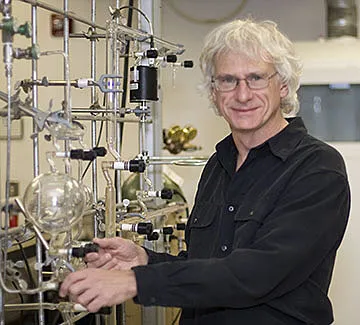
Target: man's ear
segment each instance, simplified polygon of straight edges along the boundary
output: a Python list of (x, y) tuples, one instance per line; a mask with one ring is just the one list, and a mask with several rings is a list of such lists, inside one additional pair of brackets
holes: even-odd
[(280, 88), (280, 97), (283, 98), (287, 96), (289, 92), (288, 85), (286, 84), (282, 84)]
[(212, 101), (214, 104), (216, 100), (216, 96), (213, 89), (210, 96), (211, 101)]
[(217, 102), (216, 101), (217, 96), (216, 95), (216, 88), (215, 90), (214, 86), (211, 87), (211, 92), (210, 97), (213, 103)]
[(211, 106), (215, 111), (217, 115), (222, 116), (221, 112), (220, 111), (217, 106), (217, 102), (216, 100), (217, 98), (216, 91), (213, 87), (212, 89), (209, 97), (209, 99), (211, 102)]

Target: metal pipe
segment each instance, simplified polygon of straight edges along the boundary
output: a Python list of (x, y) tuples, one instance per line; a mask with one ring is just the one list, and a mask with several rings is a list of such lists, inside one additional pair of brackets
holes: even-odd
[[(51, 310), (58, 310), (62, 312), (75, 312), (82, 311), (78, 314), (70, 318), (71, 324), (79, 320), (89, 314), (88, 311), (84, 312), (84, 307), (80, 305), (69, 302), (61, 302), (57, 304), (51, 303), (32, 303), (10, 304), (5, 304), (5, 311), (32, 310), (44, 309)], [(61, 324), (67, 325), (68, 323), (67, 321)]]
[[(147, 118), (145, 111), (140, 117), (139, 134), (139, 149), (140, 153), (144, 156), (148, 156), (149, 152), (146, 144), (146, 138), (147, 130), (146, 126)], [(146, 190), (145, 189), (145, 182), (146, 184), (144, 177), (147, 177), (147, 175), (148, 171), (146, 169), (146, 174), (141, 175), (144, 176), (139, 178), (139, 187), (140, 191)], [(144, 111), (147, 110), (147, 104), (144, 100), (143, 102), (141, 102), (140, 108), (144, 109)], [(149, 136), (152, 138), (152, 135)]]
[(5, 310), (8, 311), (31, 310), (38, 310), (41, 308), (49, 310), (57, 310), (57, 304), (49, 303), (22, 303), (20, 304), (6, 304), (5, 306)]
[[(106, 224), (107, 229), (105, 233), (109, 233), (109, 237), (116, 236), (116, 203), (121, 201), (121, 170), (115, 170), (114, 174), (115, 178), (114, 187), (106, 187), (106, 210), (108, 205), (110, 206), (110, 210), (108, 210), (109, 216), (108, 220), (111, 224), (109, 226)], [(118, 154), (119, 159), (120, 158), (121, 148), (121, 125), (117, 119), (116, 112), (120, 110), (120, 93), (114, 93), (112, 97), (113, 101), (113, 108), (112, 106), (113, 118), (112, 124), (113, 132), (115, 149)], [(115, 46), (112, 50), (111, 74), (120, 75), (120, 57), (119, 57), (121, 46), (119, 39), (116, 34), (116, 38), (112, 38)], [(105, 325), (117, 325), (117, 313), (116, 306), (112, 306), (111, 310), (111, 314), (105, 317)], [(119, 0), (116, 0), (116, 8), (120, 7)], [(116, 20), (117, 26), (120, 22), (120, 19), (117, 15)]]
[[(92, 38), (90, 41), (90, 67), (91, 71), (90, 72), (92, 80), (96, 80), (96, 39)], [(92, 165), (92, 183), (93, 197), (95, 202), (99, 201), (98, 200), (98, 193), (97, 164), (97, 160), (95, 159)], [(91, 125), (91, 144), (93, 148), (97, 146), (97, 125), (96, 120), (92, 120)], [(91, 21), (94, 25), (96, 21), (96, 0), (91, 0)], [(95, 103), (98, 99), (97, 91), (95, 87), (91, 87), (91, 104)], [(94, 236), (97, 237), (98, 235), (98, 228), (97, 224), (96, 215), (94, 215), (93, 223), (94, 231)], [(91, 27), (92, 34), (96, 33), (96, 27)]]
[(116, 233), (116, 211), (115, 192), (115, 188), (112, 181), (109, 171), (111, 168), (113, 171), (113, 162), (103, 161), (102, 164), (102, 171), (107, 183), (105, 191), (105, 225), (106, 223), (105, 237), (115, 237)]
[[(105, 161), (102, 164), (102, 171), (106, 180), (107, 184), (105, 190), (105, 237), (111, 238), (116, 236), (116, 197), (115, 188), (111, 179), (109, 171), (111, 169), (113, 170), (114, 165), (113, 162)], [(116, 325), (116, 308), (114, 305), (111, 309), (111, 314), (105, 317), (105, 325)]]
[[(114, 120), (115, 119), (109, 116), (81, 116), (73, 115), (73, 120), (83, 120), (102, 121), (108, 121), (110, 122)], [(127, 118), (116, 117), (116, 121), (123, 122), (135, 123), (139, 123), (139, 119)], [(147, 123), (151, 123), (151, 121), (147, 121)]]
[[(114, 93), (114, 103), (113, 112), (115, 131), (115, 147), (117, 152), (121, 154), (122, 132), (122, 125), (116, 119), (116, 112), (120, 110), (120, 93)], [(120, 63), (121, 45), (118, 38), (116, 38), (116, 44), (114, 62), (114, 75), (120, 75)], [(115, 170), (115, 190), (116, 202), (121, 202), (121, 170)], [(121, 23), (119, 16), (117, 14), (116, 21), (117, 25)], [(116, 0), (116, 8), (120, 8), (120, 1)], [(124, 93), (123, 96), (127, 96)]]
[(106, 28), (100, 25), (98, 25), (71, 12), (66, 12), (63, 10), (57, 8), (46, 3), (40, 1), (34, 0), (20, 0), (20, 1), (31, 4), (31, 5), (36, 6), (41, 8), (58, 14), (62, 16), (70, 18), (76, 21), (78, 21), (90, 26), (103, 30), (106, 30)]
[[(94, 33), (89, 34), (85, 33), (70, 33), (69, 36), (71, 38), (83, 38), (90, 39), (91, 41), (99, 39), (104, 39), (106, 38), (106, 34), (98, 34), (94, 32)], [(93, 1), (95, 0), (91, 0)]]
[[(9, 210), (10, 188), (10, 184), (11, 152), (11, 88), (13, 61), (13, 36), (11, 32), (3, 29), (2, 33), (3, 51), (3, 59), (5, 66), (5, 72), (8, 96), (7, 99), (7, 131), (6, 154), (5, 199), (5, 217), (4, 228), (3, 226), (1, 217), (0, 224), (0, 229), (4, 229), (6, 242), (8, 240), (7, 236), (9, 227)], [(12, 14), (12, 5), (11, 0), (4, 1), (4, 3), (2, 8), (4, 17), (2, 23), (9, 22), (13, 19)], [(4, 259), (2, 253), (0, 253), (0, 265), (3, 270), (0, 270), (1, 286), (5, 291), (6, 289), (5, 285), (3, 282), (3, 271), (4, 273), (4, 279), (6, 275), (5, 268), (7, 260), (7, 252), (5, 249), (4, 254)], [(1, 291), (0, 311), (4, 310), (4, 297), (2, 289)], [(0, 321), (2, 325), (5, 321), (3, 311), (0, 315)]]
[[(70, 321), (71, 323), (72, 324), (77, 321), (83, 318), (89, 314), (88, 312), (82, 312), (80, 313), (75, 316), (71, 317)], [(66, 321), (60, 324), (58, 325), (68, 325), (69, 323), (70, 322)]]
[[(149, 156), (155, 155), (159, 155), (161, 151), (160, 143), (162, 143), (161, 139), (162, 133), (161, 106), (161, 102), (159, 101), (151, 103), (151, 116), (153, 121), (152, 125), (143, 123), (142, 126), (145, 132), (144, 145), (148, 151)], [(161, 33), (160, 18), (160, 1), (156, 0), (146, 1), (148, 0), (139, 0), (139, 8), (144, 11), (146, 15), (150, 17), (150, 20), (154, 22), (154, 33)], [(163, 308), (157, 307), (143, 307), (142, 320), (144, 324), (165, 325), (165, 313)], [(156, 189), (162, 185), (161, 171), (153, 166), (152, 166), (146, 170), (152, 183)], [(157, 252), (164, 252), (163, 241), (161, 240), (151, 243), (152, 242), (145, 243), (145, 247), (152, 248)], [(157, 229), (160, 220), (155, 219), (153, 223)], [(145, 26), (140, 19), (140, 24), (142, 30)], [(160, 43), (154, 39), (154, 42), (158, 48)], [(174, 51), (178, 54), (183, 53), (184, 49), (181, 51)], [(163, 52), (159, 48), (159, 53)], [(145, 183), (147, 181), (144, 177)]]
[(50, 280), (51, 281), (43, 282), (40, 287), (39, 285), (37, 288), (29, 289), (16, 290), (8, 288), (6, 285), (2, 275), (0, 277), (0, 284), (3, 290), (4, 289), (7, 293), (14, 294), (21, 294), (19, 293), (31, 295), (37, 294), (40, 292), (42, 292), (50, 290), (58, 290), (58, 283), (55, 282)]
[[(110, 70), (106, 72), (114, 73), (116, 66), (116, 56), (117, 52), (118, 40), (119, 33), (117, 32), (115, 27), (116, 23), (114, 20), (109, 20), (107, 28), (108, 26), (107, 35), (108, 35), (107, 42), (110, 46), (107, 49), (107, 65)], [(111, 121), (106, 123), (106, 141), (108, 150), (115, 160), (119, 161), (121, 158), (120, 152), (116, 148), (117, 139), (116, 128), (116, 114), (113, 114)], [(110, 112), (114, 113), (117, 108), (117, 93), (107, 93), (106, 100), (106, 109)], [(108, 87), (112, 89), (118, 88), (118, 84), (117, 86), (115, 81), (108, 86)]]
[(192, 166), (201, 166), (205, 165), (208, 159), (207, 157), (156, 157), (152, 156), (154, 157), (149, 157), (148, 162), (149, 165), (164, 165), (166, 164), (171, 165)]
[[(71, 94), (70, 75), (69, 52), (69, 18), (66, 14), (64, 17), (64, 26), (63, 49), (64, 56), (63, 63), (63, 75), (66, 82), (66, 86), (64, 88), (64, 96), (65, 100), (64, 115), (68, 122), (71, 123), (72, 119), (71, 110)], [(65, 171), (67, 174), (71, 174), (71, 167), (69, 159), (65, 159)], [(68, 0), (63, 1), (64, 12), (67, 13), (69, 12), (69, 7)], [(70, 144), (69, 140), (65, 140), (64, 145), (65, 151), (70, 150)], [(71, 236), (71, 233), (68, 234)]]
[[(79, 113), (90, 114), (109, 113), (108, 110), (104, 109), (95, 109), (97, 110), (86, 108), (81, 108), (73, 107), (72, 112), (74, 114)], [(123, 113), (119, 110), (114, 112), (118, 115), (122, 114)]]
[(150, 42), (150, 40), (152, 37), (157, 46), (162, 46), (167, 50), (175, 54), (181, 55), (179, 54), (181, 54), (185, 51), (184, 46), (180, 44), (176, 44), (168, 41), (163, 40), (155, 36), (145, 32), (128, 27), (124, 25), (118, 25), (117, 27), (118, 31), (134, 39), (134, 40), (143, 41), (143, 42), (147, 40)]
[[(39, 147), (38, 128), (36, 123), (34, 119), (33, 124), (33, 135), (34, 133), (33, 142), (33, 174), (36, 178), (39, 174)], [(32, 34), (31, 42), (33, 46), (37, 46), (37, 7), (32, 5), (31, 8)], [(41, 238), (37, 236), (36, 243), (36, 261), (38, 265), (42, 265), (42, 260), (43, 252)], [(32, 103), (34, 112), (38, 107), (38, 88), (35, 84), (32, 89), (32, 96), (33, 100)], [(31, 61), (32, 63), (32, 80), (37, 80), (38, 67), (37, 60), (33, 58)], [(38, 321), (39, 325), (45, 325), (45, 316), (43, 308), (39, 308), (38, 317)], [(43, 282), (43, 277), (41, 268), (37, 272), (37, 278), (38, 286), (42, 286)], [(44, 297), (43, 292), (40, 291), (37, 295), (37, 299), (41, 305), (44, 301)]]

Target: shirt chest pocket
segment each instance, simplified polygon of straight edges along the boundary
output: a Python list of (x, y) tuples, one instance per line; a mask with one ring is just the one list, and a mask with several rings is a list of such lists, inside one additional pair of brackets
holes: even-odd
[(237, 212), (234, 218), (235, 223), (234, 244), (234, 248), (245, 248), (250, 246), (254, 239), (258, 230), (262, 227), (272, 209), (264, 202), (264, 204), (257, 204), (256, 206), (242, 205)]
[(206, 258), (210, 257), (213, 249), (215, 235), (216, 235), (218, 219), (215, 215), (218, 215), (220, 209), (217, 205), (209, 203), (199, 203), (195, 205), (188, 222), (188, 230), (187, 234), (188, 238), (188, 254), (189, 258)]

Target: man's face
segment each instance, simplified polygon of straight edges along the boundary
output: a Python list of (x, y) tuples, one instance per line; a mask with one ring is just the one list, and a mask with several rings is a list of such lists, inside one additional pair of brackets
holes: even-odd
[(256, 61), (232, 52), (218, 56), (215, 62), (215, 72), (213, 77), (225, 83), (235, 79), (241, 79), (256, 80), (260, 78), (268, 79), (268, 85), (261, 89), (250, 89), (245, 80), (238, 81), (236, 88), (225, 92), (218, 89), (214, 86), (212, 95), (214, 102), (218, 109), (220, 114), (225, 118), (234, 134), (256, 133), (266, 138), (268, 134), (272, 135), (273, 131), (278, 129), (280, 124), (284, 122), (280, 109), (280, 100), (287, 95), (288, 90), (286, 85), (281, 84), (273, 65), (260, 60)]

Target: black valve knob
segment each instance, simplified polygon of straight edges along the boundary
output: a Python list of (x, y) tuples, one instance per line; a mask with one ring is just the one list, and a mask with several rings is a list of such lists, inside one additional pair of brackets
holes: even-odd
[(189, 60), (187, 60), (183, 62), (183, 67), (186, 68), (192, 68), (194, 66), (193, 61)]
[(85, 151), (81, 149), (74, 149), (70, 151), (70, 158), (73, 159), (90, 161), (94, 160), (96, 157), (97, 156), (95, 151), (91, 150)]
[(105, 147), (94, 147), (93, 149), (96, 153), (96, 155), (100, 157), (104, 157), (107, 153), (107, 151)]
[(71, 254), (74, 258), (75, 257), (81, 258), (87, 256), (85, 255), (91, 252), (98, 252), (99, 250), (99, 245), (95, 243), (88, 243), (83, 246), (80, 247), (76, 247), (72, 248)]
[(159, 233), (157, 232), (152, 232), (151, 234), (147, 235), (147, 240), (150, 241), (154, 241), (159, 239)]
[(81, 149), (73, 149), (75, 150), (71, 150), (70, 153), (70, 158), (73, 159), (80, 159), (78, 160), (82, 159), (84, 151)]
[(173, 233), (173, 227), (169, 226), (164, 226), (162, 230), (163, 230), (163, 234), (168, 235), (174, 234)]
[(185, 230), (186, 226), (186, 224), (184, 223), (177, 223), (176, 225), (176, 229), (179, 230)]
[(149, 49), (151, 50), (147, 50), (146, 53), (146, 57), (149, 58), (154, 58), (154, 59), (158, 57), (158, 51), (155, 49)]
[(137, 232), (138, 234), (142, 234), (151, 235), (153, 231), (153, 225), (149, 222), (145, 223), (138, 223), (137, 226)]
[(175, 63), (177, 60), (177, 56), (175, 55), (167, 55), (166, 58), (166, 62), (173, 63)]
[(161, 198), (164, 199), (172, 199), (173, 195), (173, 191), (169, 189), (168, 189), (165, 188), (161, 190)]
[(130, 160), (129, 163), (129, 171), (132, 172), (144, 172), (145, 170), (146, 165), (144, 161), (142, 160)]
[(83, 154), (82, 160), (87, 161), (91, 161), (95, 159), (96, 159), (97, 155), (95, 151), (93, 150), (87, 150), (89, 151), (84, 151)]

